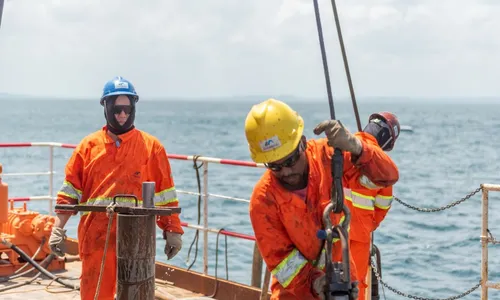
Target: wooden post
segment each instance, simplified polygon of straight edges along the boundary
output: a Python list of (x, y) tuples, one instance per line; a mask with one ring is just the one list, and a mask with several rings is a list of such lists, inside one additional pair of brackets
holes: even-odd
[(367, 287), (365, 290), (365, 299), (363, 300), (375, 300), (375, 298), (372, 299), (372, 295), (374, 295), (374, 293), (372, 290), (373, 286), (372, 277), (372, 271), (373, 271), (370, 265), (369, 264), (367, 271), (366, 278), (365, 276), (365, 281), (367, 285)]
[(254, 243), (253, 261), (252, 266), (252, 271), (251, 286), (257, 287), (260, 288), (261, 286), (262, 273), (263, 261), (262, 257), (256, 243)]
[(156, 228), (155, 215), (132, 215), (118, 214), (117, 219), (117, 300), (148, 299), (154, 300), (155, 276), (155, 261), (156, 247), (155, 230)]
[(266, 266), (264, 280), (262, 287), (260, 296), (260, 300), (267, 300), (270, 298), (269, 295), (269, 287), (270, 283), (271, 275), (269, 271)]
[[(127, 300), (138, 299), (151, 300), (155, 299), (155, 265), (156, 243), (156, 215), (130, 215), (117, 213), (117, 300)], [(143, 185), (143, 207), (149, 207), (154, 206), (153, 198), (155, 187), (154, 182), (145, 182)]]

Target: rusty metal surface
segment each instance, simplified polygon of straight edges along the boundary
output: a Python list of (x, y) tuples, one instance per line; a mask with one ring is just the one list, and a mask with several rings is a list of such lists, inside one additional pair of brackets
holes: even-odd
[[(150, 208), (136, 207), (120, 206), (116, 206), (112, 209), (117, 213), (133, 215), (152, 215), (169, 216), (181, 212), (181, 208), (177, 207), (173, 208)], [(103, 205), (55, 205), (55, 209), (59, 210), (78, 211), (103, 212), (106, 212), (107, 206)]]
[(148, 299), (154, 299), (155, 289), (155, 265), (156, 243), (155, 231), (156, 227), (156, 219), (154, 215), (147, 215), (143, 216), (118, 214), (117, 219), (117, 300)]
[[(142, 187), (142, 194), (144, 198), (143, 203), (143, 207), (138, 206), (139, 202), (138, 198), (132, 194), (116, 194), (113, 198), (113, 204), (112, 208), (115, 213), (134, 215), (148, 215), (169, 216), (173, 214), (178, 214), (182, 211), (180, 207), (170, 207), (166, 208), (160, 207), (154, 207), (154, 202), (153, 200), (155, 188), (155, 182), (143, 182)], [(59, 204), (55, 206), (56, 210), (78, 211), (93, 212), (108, 212), (109, 207), (105, 205), (65, 205)], [(117, 205), (117, 198), (128, 198), (136, 200), (134, 207)]]
[(259, 298), (261, 293), (261, 289), (222, 279), (216, 279), (212, 276), (202, 274), (198, 272), (190, 271), (171, 265), (165, 264), (160, 262), (156, 262), (156, 278), (158, 279), (170, 281), (176, 287), (209, 296), (216, 292), (212, 298), (219, 300), (252, 300), (263, 299), (268, 300), (272, 294), (268, 293), (263, 298)]
[[(155, 263), (155, 276), (157, 280), (162, 280), (170, 284), (155, 284), (159, 288), (168, 288), (169, 293), (181, 299), (185, 297), (191, 297), (203, 295), (210, 295), (214, 290), (216, 279), (212, 276), (207, 276), (197, 272), (191, 271), (171, 265), (159, 262)], [(261, 291), (260, 288), (252, 287), (234, 282), (218, 279), (218, 291), (214, 299), (223, 300), (252, 300), (259, 299)], [(66, 241), (66, 252), (74, 255), (78, 253), (78, 240), (69, 237)], [(270, 299), (270, 293), (268, 293), (264, 299)], [(191, 292), (188, 295), (187, 291)], [(182, 292), (182, 294), (176, 294)]]

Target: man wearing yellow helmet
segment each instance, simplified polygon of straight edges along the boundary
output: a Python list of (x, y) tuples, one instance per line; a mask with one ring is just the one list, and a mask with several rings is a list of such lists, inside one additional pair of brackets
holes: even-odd
[[(344, 188), (378, 188), (393, 185), (399, 178), (398, 169), (389, 156), (378, 146), (374, 137), (370, 135), (351, 134), (339, 121), (331, 120), (321, 122), (314, 130), (316, 136), (324, 132), (327, 137), (308, 141), (303, 134), (304, 124), (303, 119), (285, 103), (274, 99), (269, 99), (253, 106), (245, 121), (245, 132), (252, 160), (258, 163), (264, 163), (268, 169), (259, 180), (252, 193), (249, 209), (250, 217), (256, 238), (256, 242), (267, 266), (273, 275), (271, 300), (292, 300), (323, 299), (326, 280), (324, 270), (324, 262), (321, 262), (322, 242), (316, 235), (319, 229), (323, 229), (322, 214), (325, 207), (331, 202), (330, 197), (332, 184), (331, 161), (334, 147), (341, 149), (344, 157), (343, 184)], [(335, 261), (342, 261), (340, 240), (334, 239), (331, 258)], [(355, 266), (350, 258), (352, 282), (357, 281)], [(332, 224), (340, 224), (341, 215), (331, 214)], [(357, 299), (357, 295), (352, 295), (350, 299)]]

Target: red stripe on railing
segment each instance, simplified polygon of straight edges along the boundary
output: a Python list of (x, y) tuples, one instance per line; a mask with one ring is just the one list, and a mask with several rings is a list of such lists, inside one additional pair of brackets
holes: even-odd
[(236, 165), (241, 166), (253, 167), (257, 167), (258, 166), (256, 163), (252, 162), (242, 161), (227, 159), (221, 159), (220, 164)]
[(61, 147), (64, 148), (76, 148), (77, 145), (69, 144), (61, 144)]
[(0, 143), (0, 147), (4, 148), (13, 147), (30, 147), (33, 145), (30, 143)]
[(29, 201), (31, 200), (30, 197), (17, 197), (13, 198), (10, 198), (7, 200), (16, 202), (25, 201)]
[(168, 157), (170, 158), (182, 160), (188, 160), (189, 157), (186, 155), (171, 154), (167, 154)]
[(255, 241), (255, 237), (253, 236), (248, 235), (240, 233), (223, 230), (222, 229), (221, 234), (229, 236), (236, 237), (248, 240)]
[[(245, 161), (241, 161), (229, 159), (206, 158), (210, 160), (214, 160), (214, 163), (251, 167), (258, 167), (257, 163)], [(224, 235), (248, 240), (255, 241), (255, 237), (250, 235), (235, 232), (226, 230), (221, 230), (220, 233)], [(0, 143), (0, 148), (17, 147), (29, 147), (33, 146), (32, 143)], [(184, 160), (188, 160), (193, 156), (174, 154), (168, 154), (168, 157), (172, 159)], [(15, 198), (10, 198), (9, 201), (19, 202), (24, 201), (31, 201), (31, 197), (17, 197)], [(53, 147), (72, 148), (76, 148), (77, 145), (71, 144), (57, 144)], [(190, 224), (181, 221), (181, 226), (186, 227), (190, 225)], [(41, 145), (35, 145), (38, 146), (43, 146)]]
[[(259, 167), (259, 165), (253, 162), (249, 161), (244, 161), (228, 159), (224, 159), (209, 157), (203, 157), (212, 163), (218, 163), (220, 164), (231, 165), (249, 167)], [(48, 146), (65, 148), (69, 148), (73, 149), (77, 147), (77, 145), (71, 144), (47, 143), (36, 143), (35, 146)], [(31, 147), (34, 145), (31, 143), (0, 143), (0, 148), (19, 147)], [(183, 160), (189, 160), (194, 156), (175, 154), (167, 154), (168, 158), (172, 159)]]
[[(250, 235), (244, 234), (226, 230), (222, 230), (219, 232), (223, 235), (240, 238), (248, 240), (255, 241), (255, 237)], [(189, 224), (185, 222), (181, 222), (181, 226), (186, 227), (187, 227), (192, 224)], [(202, 226), (200, 225), (195, 225), (198, 226)]]

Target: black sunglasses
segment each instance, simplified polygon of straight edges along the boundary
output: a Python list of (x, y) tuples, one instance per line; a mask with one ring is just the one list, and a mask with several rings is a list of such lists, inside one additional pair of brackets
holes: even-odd
[(124, 113), (128, 115), (132, 113), (133, 107), (129, 105), (114, 105), (113, 108), (113, 113), (115, 114), (119, 114), (123, 111)]
[(276, 172), (280, 171), (285, 167), (289, 168), (294, 166), (298, 161), (300, 157), (300, 149), (301, 143), (299, 143), (299, 144), (292, 154), (283, 162), (279, 164), (275, 163), (265, 163), (264, 165), (269, 169)]

